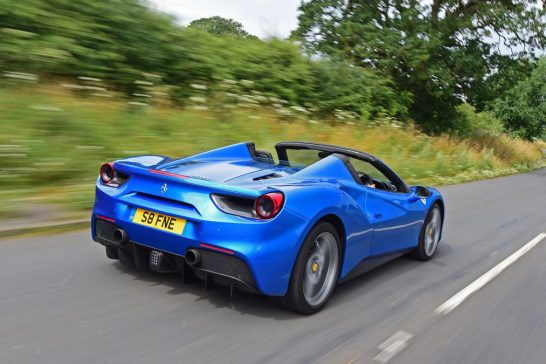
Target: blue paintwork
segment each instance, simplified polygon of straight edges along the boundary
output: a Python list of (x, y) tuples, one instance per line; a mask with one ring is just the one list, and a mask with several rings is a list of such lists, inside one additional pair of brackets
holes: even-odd
[[(231, 250), (250, 267), (259, 291), (268, 295), (282, 295), (286, 294), (295, 260), (305, 237), (316, 223), (327, 216), (334, 216), (342, 222), (344, 239), (343, 261), (339, 279), (343, 280), (362, 260), (417, 246), (419, 233), (430, 206), (442, 198), (437, 190), (431, 188), (432, 195), (424, 200), (417, 198), (413, 190), (407, 193), (390, 192), (369, 188), (357, 183), (342, 161), (334, 156), (329, 156), (304, 169), (260, 162), (253, 159), (246, 144), (241, 143), (173, 161), (163, 156), (144, 156), (115, 161), (115, 169), (130, 176), (129, 180), (119, 188), (105, 187), (98, 178), (91, 227), (99, 214), (115, 220), (117, 224), (126, 230), (131, 240), (150, 247), (184, 256), (187, 249), (204, 243)], [(271, 220), (259, 220), (227, 214), (218, 209), (210, 197), (210, 193), (221, 193), (255, 198), (270, 191), (283, 191), (286, 201), (281, 212)], [(184, 218), (188, 221), (181, 236), (132, 223), (132, 217), (138, 207)], [(188, 176), (184, 179), (151, 173), (150, 168)], [(282, 176), (274, 179), (257, 180), (253, 179), (272, 173)], [(168, 184), (168, 191), (162, 194), (161, 187), (164, 182)]]

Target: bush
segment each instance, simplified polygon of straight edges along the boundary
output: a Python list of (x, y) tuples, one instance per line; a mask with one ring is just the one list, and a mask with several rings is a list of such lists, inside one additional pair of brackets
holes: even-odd
[[(15, 73), (33, 73), (42, 79), (88, 77), (104, 80), (106, 86), (122, 92), (132, 98), (142, 93), (142, 80), (149, 84), (148, 75), (154, 75), (153, 83), (169, 93), (173, 101), (183, 104), (192, 96), (210, 96), (222, 90), (222, 80), (251, 81), (253, 90), (264, 96), (286, 101), (293, 106), (305, 106), (322, 114), (333, 114), (338, 111), (355, 113), (364, 119), (382, 114), (404, 118), (407, 114), (409, 95), (398, 95), (390, 80), (378, 75), (371, 70), (365, 70), (340, 61), (316, 60), (303, 54), (299, 46), (289, 41), (276, 39), (262, 40), (257, 38), (225, 35), (216, 36), (197, 29), (180, 27), (169, 17), (153, 10), (142, 0), (105, 1), (83, 0), (76, 5), (68, 0), (11, 2), (0, 0), (0, 71)], [(207, 91), (196, 93), (191, 84), (206, 85)]]
[(5, 156), (0, 174), (0, 191), (20, 196), (19, 189), (49, 189), (58, 195), (59, 200), (69, 200), (64, 194), (67, 187), (81, 191), (83, 200), (90, 202), (98, 167), (103, 162), (138, 154), (159, 154), (173, 156), (182, 156), (241, 141), (255, 141), (259, 147), (272, 151), (275, 143), (282, 140), (307, 140), (341, 145), (370, 152), (382, 158), (410, 183), (444, 183), (488, 177), (539, 166), (543, 157), (539, 146), (523, 140), (515, 140), (506, 136), (486, 135), (463, 140), (447, 136), (431, 137), (420, 132), (410, 124), (402, 125), (389, 119), (381, 119), (362, 125), (331, 125), (325, 122), (314, 122), (301, 114), (294, 117), (291, 123), (285, 123), (276, 110), (265, 107), (250, 110), (245, 107), (235, 107), (225, 114), (199, 110), (152, 106), (136, 109), (128, 108), (125, 100), (117, 98), (77, 97), (63, 88), (39, 85), (0, 90), (0, 150)]
[(481, 112), (477, 112), (473, 106), (466, 103), (464, 103), (456, 107), (457, 117), (455, 118), (454, 129), (455, 134), (466, 137), (486, 134), (497, 135), (503, 132), (504, 130), (502, 122), (490, 112), (485, 111)]
[(517, 83), (513, 88), (508, 91), (504, 97), (495, 101), (493, 109), (497, 117), (503, 121), (506, 129), (516, 136), (531, 140), (533, 138), (541, 137), (545, 134), (546, 126), (546, 57), (542, 57), (536, 67), (528, 78)]

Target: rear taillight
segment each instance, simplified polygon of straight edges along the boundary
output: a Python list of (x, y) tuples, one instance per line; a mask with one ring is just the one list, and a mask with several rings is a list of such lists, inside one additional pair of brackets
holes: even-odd
[(283, 205), (284, 201), (284, 195), (279, 192), (272, 192), (261, 196), (256, 200), (255, 205), (255, 211), (257, 216), (262, 219), (270, 219), (277, 215), (281, 209)]
[(100, 177), (102, 184), (112, 187), (118, 187), (124, 183), (125, 183), (128, 178), (129, 177), (125, 174), (115, 171), (113, 162), (109, 162), (102, 165), (100, 169)]
[(113, 163), (106, 163), (101, 166), (100, 172), (100, 176), (103, 183), (106, 184), (110, 183), (114, 178), (115, 176), (115, 172), (113, 167)]
[(270, 219), (276, 216), (282, 208), (284, 201), (284, 195), (279, 192), (272, 192), (263, 195), (255, 199), (244, 197), (211, 194), (212, 199), (218, 208), (223, 212), (239, 216), (260, 219)]

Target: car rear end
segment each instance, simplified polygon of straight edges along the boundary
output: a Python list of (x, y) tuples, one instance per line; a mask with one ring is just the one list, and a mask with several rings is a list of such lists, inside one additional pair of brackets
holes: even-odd
[(260, 184), (243, 187), (183, 174), (184, 168), (166, 168), (167, 159), (143, 157), (104, 165), (97, 181), (95, 201), (92, 218), (92, 235), (94, 240), (106, 246), (108, 256), (128, 264), (134, 264), (141, 269), (150, 269), (160, 272), (182, 272), (187, 277), (191, 272), (208, 283), (219, 283), (269, 295), (283, 295), (286, 291), (292, 267), (299, 248), (300, 239), (306, 220), (286, 207), (286, 197), (282, 190), (265, 187)]

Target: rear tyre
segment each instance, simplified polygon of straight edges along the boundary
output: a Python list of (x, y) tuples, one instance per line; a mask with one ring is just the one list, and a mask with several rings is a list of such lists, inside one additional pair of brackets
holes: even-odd
[(424, 261), (430, 260), (435, 255), (440, 238), (442, 229), (442, 215), (441, 210), (438, 204), (435, 204), (429, 211), (421, 230), (419, 238), (419, 244), (411, 254), (415, 258)]
[(339, 234), (332, 224), (325, 222), (320, 222), (309, 233), (304, 242), (296, 260), (292, 275), (288, 292), (283, 301), (284, 305), (288, 308), (304, 314), (311, 314), (320, 310), (325, 304), (335, 289), (340, 268), (341, 254)]

